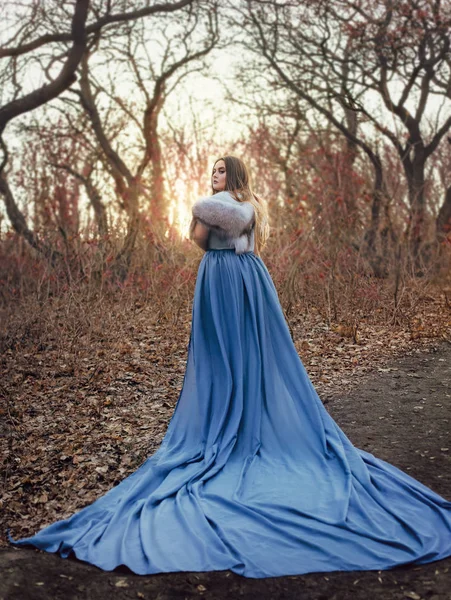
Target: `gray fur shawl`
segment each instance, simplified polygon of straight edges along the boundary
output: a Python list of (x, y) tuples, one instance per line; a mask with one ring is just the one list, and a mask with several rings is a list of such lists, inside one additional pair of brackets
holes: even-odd
[(223, 191), (208, 197), (202, 197), (193, 205), (192, 210), (193, 218), (190, 227), (190, 236), (191, 240), (196, 222), (200, 222), (209, 228), (215, 231), (220, 238), (225, 239), (230, 247), (235, 247), (235, 252), (238, 254), (248, 251), (250, 247), (250, 236), (255, 222), (254, 213), (254, 208), (251, 202), (238, 202), (228, 191)]

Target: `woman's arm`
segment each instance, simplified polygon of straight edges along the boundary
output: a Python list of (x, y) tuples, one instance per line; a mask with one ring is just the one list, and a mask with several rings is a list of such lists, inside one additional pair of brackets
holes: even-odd
[(208, 248), (208, 240), (210, 229), (206, 226), (199, 222), (194, 218), (190, 228), (190, 238), (201, 248), (206, 251)]
[(244, 231), (250, 229), (254, 220), (254, 208), (251, 202), (247, 201), (239, 202), (227, 191), (223, 191), (208, 197), (202, 197), (192, 205), (192, 216), (206, 226), (223, 230), (229, 237), (236, 238), (243, 234)]

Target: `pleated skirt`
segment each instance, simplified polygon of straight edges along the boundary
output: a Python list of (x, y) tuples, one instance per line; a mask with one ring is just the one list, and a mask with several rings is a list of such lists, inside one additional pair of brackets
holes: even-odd
[(427, 563), (451, 556), (451, 503), (394, 466), (354, 446), (328, 413), (313, 386), (295, 348), (272, 279), (262, 259), (252, 252), (236, 255), (233, 249), (206, 251), (199, 265), (192, 308), (192, 323), (183, 386), (161, 446), (136, 471), (97, 500), (65, 520), (57, 521), (30, 537), (10, 542), (16, 546), (29, 545), (67, 557), (71, 554), (108, 572), (123, 564), (139, 575), (163, 572), (230, 570), (246, 577), (257, 578), (318, 572), (389, 569), (402, 565)]

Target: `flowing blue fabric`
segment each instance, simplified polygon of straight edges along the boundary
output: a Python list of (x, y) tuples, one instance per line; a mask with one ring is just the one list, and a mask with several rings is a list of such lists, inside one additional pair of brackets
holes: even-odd
[(399, 565), (429, 563), (451, 555), (451, 503), (399, 469), (354, 446), (325, 409), (312, 384), (294, 346), (272, 279), (262, 259), (252, 251), (236, 255), (234, 249), (209, 249), (199, 264), (192, 311), (192, 326), (183, 386), (161, 447), (134, 472), (106, 494), (67, 519), (52, 524), (31, 537), (10, 542), (18, 546), (30, 544), (45, 551), (75, 556), (108, 571), (124, 564), (137, 574), (183, 571), (229, 570), (250, 578), (334, 571), (389, 569)]

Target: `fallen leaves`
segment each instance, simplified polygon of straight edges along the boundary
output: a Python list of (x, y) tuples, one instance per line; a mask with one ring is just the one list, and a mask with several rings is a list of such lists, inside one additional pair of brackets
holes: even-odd
[[(131, 314), (115, 303), (72, 313), (56, 301), (56, 307), (45, 306), (29, 328), (23, 313), (10, 318), (4, 338), (8, 346), (1, 358), (5, 399), (0, 410), (0, 464), (3, 488), (0, 500), (2, 526), (14, 528), (14, 537), (23, 537), (58, 519), (66, 518), (99, 497), (130, 474), (157, 449), (164, 435), (183, 384), (191, 322), (191, 305), (187, 305), (176, 325), (155, 318), (152, 304), (141, 306), (138, 312)], [(328, 325), (316, 311), (307, 314), (295, 314), (290, 320), (295, 339), (295, 346), (321, 399), (352, 387), (369, 371), (390, 372), (396, 370), (386, 367), (386, 360), (431, 342), (423, 337), (412, 341), (409, 329), (367, 322), (360, 314), (358, 328), (337, 323)], [(430, 309), (430, 314), (422, 317), (424, 332), (433, 330), (431, 323), (440, 321), (436, 310)], [(417, 404), (413, 412), (423, 411), (423, 405)], [(448, 445), (443, 445), (441, 453), (449, 452)], [(379, 417), (382, 424), (389, 414)], [(85, 319), (88, 310), (95, 311)]]
[(407, 598), (411, 600), (421, 600), (421, 596), (415, 592), (411, 591), (409, 591), (404, 593), (405, 598)]
[[(186, 361), (187, 341), (180, 337), (184, 328), (178, 327), (178, 347), (163, 324), (152, 323), (152, 318), (143, 311), (139, 334), (129, 337), (128, 346), (133, 348), (132, 363), (122, 344), (115, 350), (115, 337), (125, 338), (124, 327), (129, 327), (125, 316), (123, 328), (110, 329), (110, 338), (103, 332), (100, 340), (96, 343), (97, 331), (72, 348), (72, 355), (63, 344), (50, 343), (36, 355), (31, 352), (6, 352), (3, 358), (3, 369), (9, 397), (7, 419), (1, 422), (8, 425), (0, 441), (0, 465), (4, 474), (2, 480), (6, 485), (0, 498), (2, 510), (2, 523), (12, 527), (18, 524), (15, 537), (21, 537), (41, 528), (44, 522), (64, 518), (92, 501), (137, 468), (159, 445), (181, 389)], [(146, 347), (152, 347), (163, 359), (159, 367), (146, 355)], [(95, 357), (101, 352), (101, 364)]]

